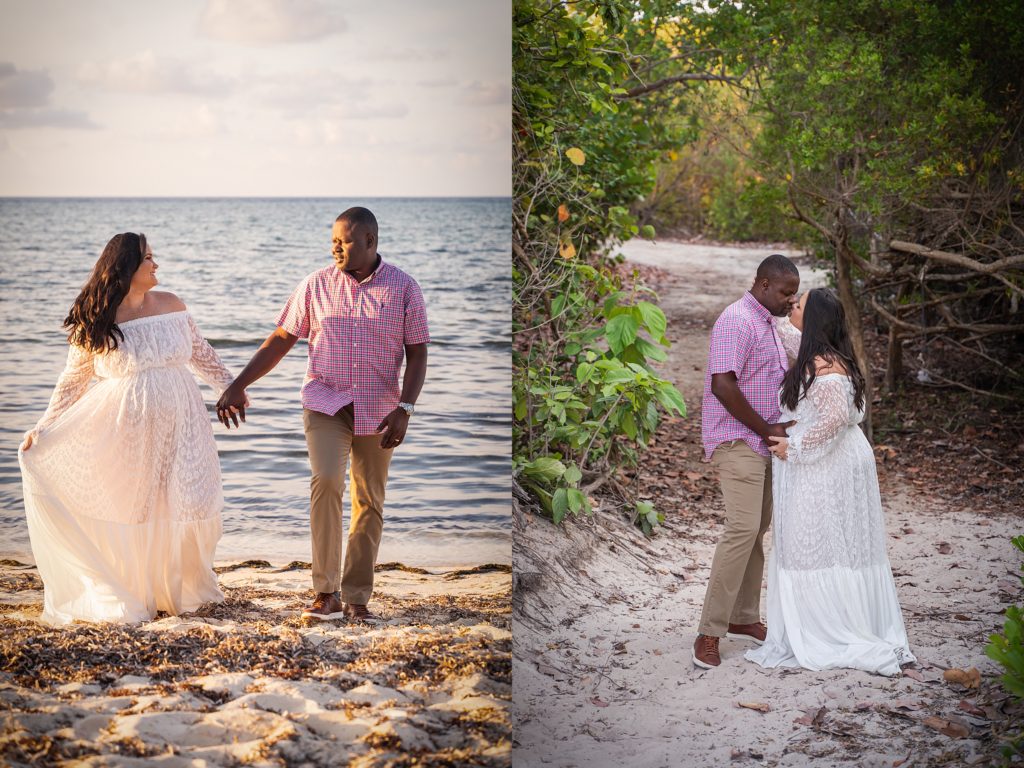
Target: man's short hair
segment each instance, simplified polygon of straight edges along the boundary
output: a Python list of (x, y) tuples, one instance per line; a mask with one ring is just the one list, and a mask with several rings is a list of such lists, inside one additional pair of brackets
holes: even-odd
[(779, 254), (772, 254), (763, 260), (758, 267), (756, 274), (756, 280), (766, 279), (770, 280), (788, 275), (793, 275), (799, 277), (799, 271), (795, 264), (786, 256)]
[(343, 212), (337, 217), (336, 222), (346, 221), (355, 228), (362, 227), (367, 227), (376, 237), (378, 233), (378, 223), (373, 213), (368, 209), (364, 207), (351, 207)]

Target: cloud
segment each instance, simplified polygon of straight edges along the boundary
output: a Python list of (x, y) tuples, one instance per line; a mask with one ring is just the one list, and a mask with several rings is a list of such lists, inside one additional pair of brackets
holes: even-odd
[(224, 95), (232, 90), (232, 82), (226, 78), (199, 69), (189, 62), (156, 56), (151, 50), (130, 58), (105, 62), (86, 62), (78, 70), (78, 80), (83, 84), (97, 89), (118, 92), (153, 94), (188, 94), (209, 96)]
[(476, 80), (462, 87), (462, 92), (458, 99), (458, 103), (474, 106), (511, 105), (511, 88), (509, 83), (495, 81), (487, 83), (481, 83)]
[(45, 128), (94, 129), (98, 127), (85, 112), (50, 107), (50, 98), (54, 89), (54, 83), (48, 72), (19, 70), (12, 62), (0, 62), (0, 128), (12, 129), (33, 128)]
[(360, 120), (397, 119), (405, 117), (410, 111), (406, 104), (397, 102), (381, 103), (377, 104), (361, 102), (353, 105), (347, 105), (343, 107), (334, 107), (331, 111), (331, 116), (338, 120)]
[(0, 110), (0, 128), (20, 129), (25, 128), (95, 129), (99, 127), (86, 113), (72, 110), (48, 108), (34, 108), (30, 109)]
[(372, 95), (374, 83), (367, 77), (353, 78), (325, 70), (308, 70), (304, 71), (266, 77), (254, 87), (256, 98), (269, 107), (277, 108), (291, 115), (298, 113), (305, 115), (322, 106), (329, 95), (334, 101), (341, 95), (346, 102), (365, 100)]
[(417, 87), (430, 88), (445, 88), (457, 86), (458, 82), (453, 78), (438, 78), (432, 79), (420, 80), (416, 82)]
[(509, 142), (511, 137), (511, 127), (510, 120), (502, 123), (494, 121), (488, 121), (477, 126), (477, 137), (482, 143), (489, 144), (500, 141), (503, 142)]
[(19, 71), (15, 65), (9, 62), (1, 62), (0, 67), (0, 109), (15, 109), (47, 106), (54, 87), (53, 80), (46, 71)]
[[(254, 89), (255, 96), (264, 105), (279, 110), (287, 120), (326, 120), (331, 122), (357, 120), (397, 119), (409, 114), (409, 106), (402, 101), (386, 98), (389, 88), (368, 77), (349, 77), (329, 70), (318, 69), (283, 74), (263, 79)], [(384, 99), (377, 98), (378, 91), (382, 93)]]
[(191, 138), (207, 138), (225, 133), (224, 129), (219, 115), (207, 104), (203, 104), (193, 109), (177, 114), (175, 120), (169, 125), (170, 133), (176, 137)]
[(213, 39), (249, 45), (269, 45), (305, 42), (322, 39), (343, 32), (346, 28), (345, 21), (321, 0), (209, 0), (198, 22), (198, 30), (201, 35)]
[(399, 49), (393, 49), (386, 46), (376, 47), (367, 55), (367, 59), (393, 61), (413, 61), (417, 62), (434, 61), (441, 61), (449, 58), (450, 52), (445, 49), (434, 49), (412, 48), (408, 47)]

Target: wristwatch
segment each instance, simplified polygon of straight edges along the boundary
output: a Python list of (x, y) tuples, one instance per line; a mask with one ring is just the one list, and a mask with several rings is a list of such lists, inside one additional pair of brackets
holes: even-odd
[(406, 411), (407, 415), (411, 417), (414, 413), (415, 408), (414, 404), (401, 402), (397, 406)]

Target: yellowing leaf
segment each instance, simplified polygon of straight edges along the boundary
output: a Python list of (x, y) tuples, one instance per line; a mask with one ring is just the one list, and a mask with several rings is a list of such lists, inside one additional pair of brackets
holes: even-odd
[(951, 668), (944, 671), (943, 676), (947, 682), (962, 685), (969, 689), (979, 688), (981, 678), (979, 670), (975, 666), (967, 670), (956, 668)]
[(576, 250), (573, 244), (569, 241), (563, 241), (560, 245), (559, 252), (562, 257), (566, 259), (570, 259), (574, 258), (576, 254)]
[(574, 165), (581, 166), (586, 162), (585, 152), (577, 147), (573, 147), (565, 151), (566, 156)]
[(570, 216), (568, 208), (565, 204), (561, 204), (558, 208), (557, 215), (559, 222), (565, 222)]

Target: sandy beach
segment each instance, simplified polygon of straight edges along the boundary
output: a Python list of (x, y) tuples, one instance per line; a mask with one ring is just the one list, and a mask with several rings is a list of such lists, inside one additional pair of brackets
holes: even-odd
[(305, 620), (299, 614), (311, 599), (308, 562), (277, 566), (260, 560), (218, 566), (225, 601), (182, 616), (165, 616), (137, 625), (84, 624), (55, 629), (40, 623), (42, 584), (33, 566), (6, 559), (0, 563), (0, 764), (16, 766), (315, 766), (510, 765), (511, 740), (511, 680), (510, 567), (503, 565), (428, 571), (395, 563), (379, 565), (372, 608), (381, 620), (367, 623)]
[[(714, 468), (701, 458), (700, 406), (709, 331), (717, 313), (749, 287), (758, 261), (777, 249), (724, 247), (676, 242), (638, 243), (625, 249), (629, 262), (650, 271), (669, 319), (670, 359), (659, 368), (684, 393), (690, 415), (664, 421), (637, 471), (622, 478), (666, 515), (665, 525), (649, 540), (631, 525), (614, 495), (602, 495), (594, 516), (567, 520), (560, 528), (519, 508), (514, 545), (514, 758), (516, 765), (600, 768), (627, 764), (638, 768), (676, 765), (851, 766), (883, 767), (990, 765), (1007, 735), (1024, 717), (995, 680), (1002, 670), (983, 653), (989, 634), (1002, 627), (1004, 607), (1021, 600), (1019, 555), (1008, 540), (1024, 531), (1018, 505), (997, 506), (941, 493), (950, 478), (934, 478), (898, 447), (876, 445), (891, 562), (911, 645), (920, 662), (897, 679), (848, 670), (764, 669), (742, 658), (748, 642), (723, 639), (721, 667), (708, 671), (693, 666), (691, 653), (715, 546), (723, 529), (724, 507)], [(1021, 496), (1020, 474), (1006, 474), (989, 460), (975, 475), (971, 446), (958, 436), (947, 438), (948, 475), (966, 467), (971, 481)], [(800, 259), (803, 289), (823, 281)], [(1019, 466), (1021, 447), (1001, 459)]]

